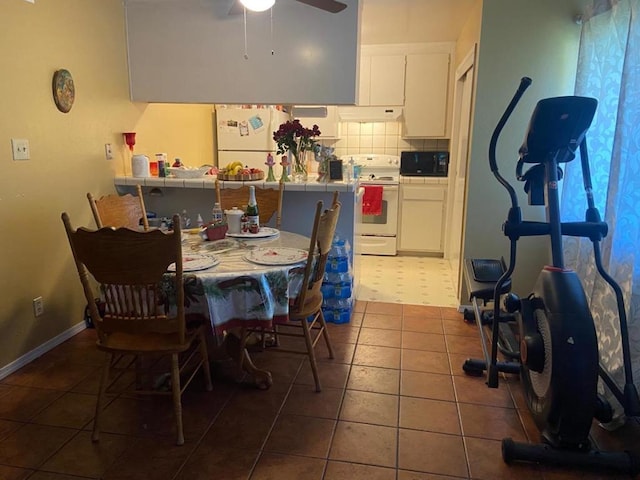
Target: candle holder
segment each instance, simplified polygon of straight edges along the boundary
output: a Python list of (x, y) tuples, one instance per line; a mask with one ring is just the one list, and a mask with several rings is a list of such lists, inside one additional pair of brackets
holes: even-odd
[(285, 182), (290, 182), (290, 178), (288, 176), (287, 172), (289, 164), (288, 158), (285, 154), (281, 159), (280, 165), (282, 166), (282, 174), (280, 180), (280, 182), (284, 183)]
[(130, 151), (133, 152), (134, 147), (135, 143), (135, 139), (136, 133), (134, 132), (126, 132), (124, 133), (123, 133), (126, 145), (128, 145)]

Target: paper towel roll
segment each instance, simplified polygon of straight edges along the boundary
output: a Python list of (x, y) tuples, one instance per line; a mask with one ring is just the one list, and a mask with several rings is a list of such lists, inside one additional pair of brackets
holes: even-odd
[(132, 155), (132, 177), (150, 177), (149, 158), (145, 155)]

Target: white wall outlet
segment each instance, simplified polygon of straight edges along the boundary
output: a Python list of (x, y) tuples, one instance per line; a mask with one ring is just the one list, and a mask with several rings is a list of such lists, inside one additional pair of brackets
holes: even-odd
[(30, 154), (29, 141), (26, 139), (11, 139), (13, 156), (13, 160), (26, 160), (30, 159)]
[(40, 296), (33, 299), (33, 306), (34, 316), (37, 317), (43, 315), (44, 311), (43, 298)]
[(113, 159), (113, 156), (112, 147), (110, 143), (106, 143), (105, 146), (105, 157), (108, 161), (109, 160)]

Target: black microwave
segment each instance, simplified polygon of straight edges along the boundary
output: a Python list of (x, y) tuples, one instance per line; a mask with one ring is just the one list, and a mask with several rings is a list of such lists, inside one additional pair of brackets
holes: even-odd
[(423, 176), (444, 177), (448, 176), (449, 152), (445, 151), (402, 151), (400, 161), (400, 174), (404, 176)]

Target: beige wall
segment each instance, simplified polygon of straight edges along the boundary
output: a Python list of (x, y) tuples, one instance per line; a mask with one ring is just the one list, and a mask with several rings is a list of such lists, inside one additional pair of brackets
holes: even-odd
[(479, 43), (482, 20), (482, 0), (477, 0), (471, 7), (466, 21), (463, 26), (457, 40), (455, 49), (454, 72), (461, 62), (472, 49), (475, 45)]
[[(477, 67), (477, 85), (468, 181), (465, 233), (462, 257), (498, 258), (502, 255), (508, 258), (508, 239), (502, 235), (501, 228), (510, 205), (508, 195), (489, 171), (487, 155), (490, 138), (496, 124), (523, 76), (531, 77), (533, 81), (503, 132), (497, 151), (500, 170), (509, 181), (513, 181), (523, 210), (523, 217), (532, 220), (544, 220), (544, 207), (528, 207), (522, 183), (514, 181), (518, 148), (522, 142), (531, 113), (538, 99), (573, 93), (580, 28), (572, 21), (584, 0), (540, 0), (533, 2), (529, 0), (483, 0), (481, 35)], [(540, 268), (547, 258), (547, 241), (540, 238), (525, 238), (520, 241), (518, 248), (519, 256), (514, 278), (514, 291), (528, 295)]]
[[(74, 225), (93, 225), (85, 195), (89, 191), (99, 195), (114, 192), (113, 174), (128, 167), (121, 131), (138, 131), (137, 152), (153, 154), (158, 151), (182, 157), (189, 166), (213, 162), (211, 106), (197, 106), (132, 104), (129, 100), (123, 7), (121, 0), (38, 0), (33, 4), (20, 0), (3, 0), (0, 4), (0, 57), (3, 61), (3, 73), (0, 77), (0, 166), (0, 217), (2, 221), (0, 292), (0, 369), (82, 320), (84, 301), (60, 218), (61, 211), (68, 211)], [(62, 67), (72, 72), (76, 88), (76, 101), (67, 115), (57, 110), (51, 95), (52, 74)], [(31, 157), (29, 161), (12, 161), (10, 138), (25, 138), (30, 141)], [(43, 296), (45, 314), (37, 319), (32, 314), (32, 298)], [(111, 143), (116, 157), (108, 162), (104, 157), (104, 143)]]

